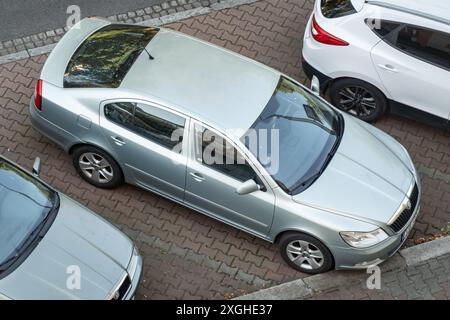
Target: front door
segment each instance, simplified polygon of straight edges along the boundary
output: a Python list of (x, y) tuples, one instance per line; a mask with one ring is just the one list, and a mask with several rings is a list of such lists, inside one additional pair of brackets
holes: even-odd
[(132, 101), (116, 101), (103, 103), (100, 110), (100, 122), (103, 132), (113, 151), (113, 155), (122, 167), (127, 181), (181, 202), (184, 196), (187, 154), (185, 146), (188, 142), (183, 139), (185, 130), (189, 123), (188, 119), (167, 109), (158, 106)]
[[(191, 132), (190, 156), (188, 160), (185, 199), (187, 204), (216, 218), (246, 231), (265, 237), (269, 232), (273, 220), (275, 199), (272, 191), (260, 177), (252, 166), (248, 164), (237, 150), (222, 136), (200, 124), (192, 121)], [(253, 179), (261, 186), (261, 190), (245, 195), (240, 195), (235, 191), (241, 184), (249, 179)]]

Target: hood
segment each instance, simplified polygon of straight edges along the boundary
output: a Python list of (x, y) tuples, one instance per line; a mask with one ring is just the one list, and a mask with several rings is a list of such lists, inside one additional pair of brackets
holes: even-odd
[[(60, 194), (60, 208), (57, 216), (50, 229), (34, 250), (18, 268), (0, 281), (0, 291), (12, 299), (105, 299), (111, 291), (118, 283), (124, 275), (132, 254), (133, 244), (125, 235), (109, 223), (87, 209), (65, 196)], [(73, 271), (72, 267), (79, 268), (81, 279), (81, 289), (68, 289), (67, 282)]]
[(414, 176), (407, 164), (385, 144), (374, 135), (366, 128), (360, 125), (352, 117), (345, 115), (345, 132), (338, 150), (324, 172), (315, 183), (302, 193), (293, 197), (294, 201), (333, 212), (342, 214), (378, 225), (386, 224), (395, 213), (404, 199), (413, 181)]

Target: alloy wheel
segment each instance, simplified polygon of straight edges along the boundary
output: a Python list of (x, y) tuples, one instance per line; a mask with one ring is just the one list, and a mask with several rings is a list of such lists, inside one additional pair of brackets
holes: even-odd
[(324, 258), (323, 254), (320, 249), (311, 243), (307, 241), (301, 240), (294, 240), (287, 245), (286, 250), (287, 255), (291, 261), (300, 267), (307, 270), (313, 270), (318, 269), (322, 266), (324, 262)]
[(377, 107), (376, 99), (371, 92), (366, 89), (362, 87), (356, 86), (350, 86), (348, 87), (344, 87), (339, 93), (339, 102), (341, 109), (357, 117), (366, 118), (372, 115), (376, 111)]
[(98, 154), (91, 152), (83, 153), (79, 158), (79, 166), (82, 172), (86, 177), (95, 182), (100, 183), (108, 183), (113, 179), (114, 175), (113, 169), (111, 165), (105, 158)]

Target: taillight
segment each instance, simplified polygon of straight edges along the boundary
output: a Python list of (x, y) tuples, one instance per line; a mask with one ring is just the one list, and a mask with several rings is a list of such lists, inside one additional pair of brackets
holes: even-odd
[(311, 28), (311, 32), (314, 39), (319, 42), (323, 44), (329, 45), (340, 46), (347, 46), (350, 44), (349, 43), (345, 41), (334, 36), (323, 29), (320, 26), (317, 22), (315, 16), (313, 16), (312, 21)]
[(42, 108), (42, 80), (38, 80), (35, 89), (35, 107), (39, 110), (43, 109)]

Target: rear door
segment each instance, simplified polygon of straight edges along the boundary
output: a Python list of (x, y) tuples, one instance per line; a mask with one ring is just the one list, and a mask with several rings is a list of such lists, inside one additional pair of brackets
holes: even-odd
[(124, 170), (127, 182), (140, 186), (178, 201), (183, 201), (185, 184), (187, 153), (187, 140), (184, 139), (186, 131), (189, 125), (189, 119), (180, 114), (174, 112), (163, 107), (145, 102), (129, 100), (105, 101), (100, 108), (100, 124), (114, 156)]
[(371, 53), (373, 62), (384, 85), (395, 101), (407, 106), (423, 111), (440, 118), (440, 124), (445, 124), (450, 115), (450, 106), (448, 99), (450, 76), (450, 33), (439, 31), (430, 27), (422, 27), (405, 23), (393, 13), (392, 20), (381, 20), (381, 29), (373, 29), (383, 39), (373, 48)]

